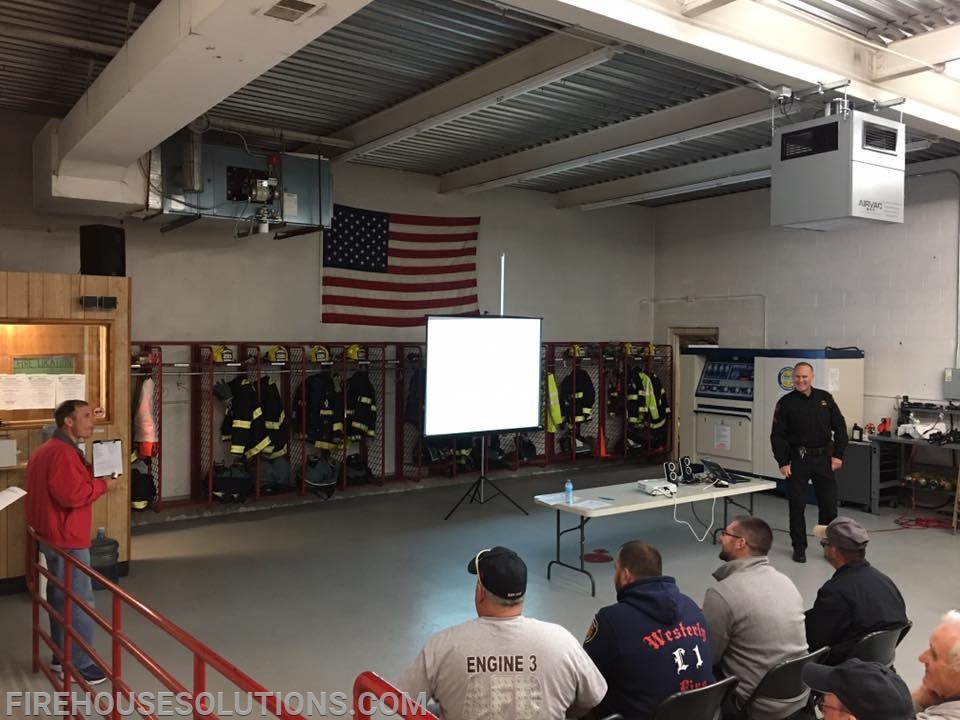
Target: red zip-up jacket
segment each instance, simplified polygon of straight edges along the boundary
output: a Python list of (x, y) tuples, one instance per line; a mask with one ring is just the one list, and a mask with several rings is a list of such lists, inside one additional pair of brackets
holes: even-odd
[(85, 549), (91, 547), (92, 517), (92, 503), (107, 491), (107, 483), (101, 479), (94, 479), (91, 468), (85, 461), (79, 450), (68, 438), (58, 433), (38, 448), (29, 459), (27, 469), (26, 519), (28, 523), (46, 543), (62, 549)]

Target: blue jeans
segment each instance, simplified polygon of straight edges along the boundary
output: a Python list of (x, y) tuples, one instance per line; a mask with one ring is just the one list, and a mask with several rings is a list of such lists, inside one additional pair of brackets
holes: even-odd
[[(94, 599), (91, 578), (74, 565), (72, 572), (72, 588), (74, 600), (71, 604), (71, 626), (92, 648), (95, 623), (76, 600), (80, 600), (94, 608)], [(75, 669), (81, 673), (98, 667), (75, 639), (71, 639), (71, 661)], [(49, 571), (63, 582), (66, 562), (59, 554), (46, 546), (40, 544), (40, 550), (44, 553)], [(48, 581), (46, 593), (48, 601), (62, 617), (64, 611), (65, 596), (62, 590), (53, 583)], [(63, 629), (51, 614), (50, 619), (51, 637), (54, 643), (62, 652), (63, 644)], [(78, 562), (90, 566), (90, 549), (73, 549), (62, 551), (70, 555)]]

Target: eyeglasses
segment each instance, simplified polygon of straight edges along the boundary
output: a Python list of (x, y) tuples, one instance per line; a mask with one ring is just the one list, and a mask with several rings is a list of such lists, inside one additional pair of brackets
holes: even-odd
[(721, 531), (721, 534), (730, 537), (737, 539), (745, 539), (744, 537), (736, 534), (734, 534), (724, 529), (724, 530)]

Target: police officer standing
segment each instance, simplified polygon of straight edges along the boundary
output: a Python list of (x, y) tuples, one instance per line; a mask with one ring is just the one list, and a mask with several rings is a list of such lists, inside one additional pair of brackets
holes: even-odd
[(841, 466), (848, 439), (846, 422), (831, 393), (813, 387), (814, 372), (810, 363), (798, 362), (793, 369), (793, 390), (779, 400), (775, 410), (771, 436), (772, 450), (781, 472), (787, 480), (793, 561), (800, 563), (806, 562), (805, 552), (807, 545), (805, 511), (807, 484), (812, 479), (818, 503), (820, 525), (827, 525), (837, 516), (837, 490), (834, 474)]

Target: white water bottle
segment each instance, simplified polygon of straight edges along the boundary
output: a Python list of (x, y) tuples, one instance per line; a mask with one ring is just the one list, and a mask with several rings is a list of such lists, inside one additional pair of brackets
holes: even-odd
[(566, 504), (573, 504), (574, 500), (574, 490), (572, 481), (568, 478), (565, 483), (564, 489), (565, 497)]

